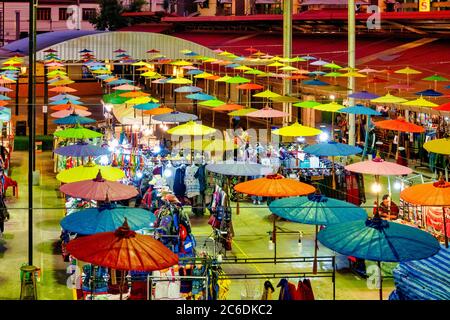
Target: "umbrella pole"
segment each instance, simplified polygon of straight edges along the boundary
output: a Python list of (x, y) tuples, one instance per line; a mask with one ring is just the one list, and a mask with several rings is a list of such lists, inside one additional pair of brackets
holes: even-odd
[(212, 113), (213, 111), (212, 120), (212, 127), (214, 127), (215, 123), (215, 112), (213, 109)]
[(445, 245), (447, 249), (448, 247), (448, 239), (446, 223), (446, 216), (445, 207), (443, 207), (443, 225), (444, 229)]
[(273, 215), (273, 226), (272, 237), (272, 241), (274, 245), (274, 264), (276, 264), (277, 252), (276, 234), (276, 220), (277, 216), (275, 215)]
[(335, 173), (335, 159), (333, 155), (332, 157), (332, 186), (333, 190), (336, 190), (336, 186)]
[(395, 160), (398, 160), (399, 154), (400, 140), (400, 136), (401, 132), (399, 131), (398, 130), (398, 135), (397, 146), (396, 151)]
[(382, 262), (378, 261), (377, 262), (379, 273), (379, 279), (380, 283), (379, 290), (379, 298), (381, 302), (383, 299), (383, 298), (382, 280), (383, 280), (382, 278), (381, 263)]
[(317, 235), (318, 233), (318, 225), (316, 225), (315, 228), (315, 233), (314, 250), (314, 254), (313, 269), (313, 273), (316, 274), (317, 272), (317, 261), (318, 243)]
[(363, 152), (361, 161), (362, 160), (363, 161), (366, 155), (368, 147), (368, 141), (369, 131), (370, 115), (367, 115), (367, 121), (366, 126), (365, 139)]
[(120, 289), (120, 300), (123, 300), (123, 289), (125, 281), (125, 271), (121, 271), (121, 281), (119, 291)]

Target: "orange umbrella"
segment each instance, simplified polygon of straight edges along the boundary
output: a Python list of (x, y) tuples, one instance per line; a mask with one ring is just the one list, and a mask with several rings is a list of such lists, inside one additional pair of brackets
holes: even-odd
[(106, 83), (112, 82), (118, 80), (120, 79), (116, 77), (110, 77), (112, 78), (108, 78), (103, 81)]
[(4, 100), (0, 100), (0, 107), (6, 106), (8, 103), (8, 102)]
[(150, 95), (150, 94), (142, 92), (143, 91), (129, 91), (131, 92), (127, 92), (119, 94), (120, 97), (133, 98), (148, 96)]
[(77, 90), (72, 88), (63, 86), (58, 86), (60, 87), (57, 87), (49, 89), (49, 91), (53, 92), (62, 93), (69, 93), (76, 92)]
[[(241, 193), (258, 196), (275, 197), (274, 198), (306, 195), (315, 192), (315, 187), (290, 178), (285, 178), (281, 175), (277, 174), (273, 174), (265, 177), (252, 180), (241, 183), (234, 186), (234, 190)], [(274, 257), (276, 262), (276, 220), (274, 217), (273, 222), (272, 241), (274, 244)]]
[(398, 158), (399, 150), (398, 151), (398, 146), (400, 146), (400, 132), (422, 133), (426, 130), (421, 126), (408, 122), (402, 117), (398, 117), (397, 119), (393, 120), (386, 120), (374, 122), (374, 125), (379, 128), (389, 130), (398, 131), (398, 139), (396, 153), (396, 159)]
[(265, 177), (252, 180), (235, 185), (234, 190), (241, 193), (257, 196), (276, 197), (284, 197), (305, 195), (313, 193), (316, 189), (312, 186), (290, 178), (284, 178), (282, 175), (276, 174), (274, 175), (269, 175)]
[(225, 104), (218, 107), (216, 107), (212, 110), (217, 111), (232, 111), (239, 110), (244, 108), (244, 106), (237, 104)]
[(159, 115), (169, 113), (174, 111), (173, 109), (166, 107), (161, 107), (163, 106), (149, 110), (147, 110), (143, 111), (143, 114), (148, 115)]
[(263, 86), (257, 84), (249, 83), (243, 83), (245, 84), (238, 85), (237, 88), (243, 90), (258, 90), (263, 89)]
[(450, 207), (450, 183), (444, 180), (442, 175), (438, 182), (415, 185), (411, 187), (407, 188), (400, 193), (400, 198), (407, 202), (415, 205), (426, 206), (443, 206), (443, 222), (445, 242), (447, 249), (448, 247), (448, 239), (446, 221), (446, 211), (445, 207)]
[(52, 110), (58, 111), (70, 109), (81, 110), (88, 110), (88, 108), (84, 106), (67, 103), (69, 104), (63, 104), (52, 106), (51, 109)]
[(69, 253), (77, 259), (92, 264), (122, 271), (120, 297), (122, 299), (122, 290), (125, 280), (125, 271), (131, 270), (146, 271), (152, 271), (165, 269), (178, 264), (178, 256), (171, 251), (160, 242), (151, 236), (138, 234), (130, 229), (126, 219), (124, 224), (114, 232), (104, 232), (88, 236), (78, 238), (69, 242), (67, 249)]

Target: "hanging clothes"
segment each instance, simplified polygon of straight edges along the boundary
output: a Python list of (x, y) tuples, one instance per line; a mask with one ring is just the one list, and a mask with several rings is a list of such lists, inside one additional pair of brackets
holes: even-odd
[(186, 192), (186, 186), (184, 181), (185, 177), (186, 166), (183, 165), (176, 169), (176, 170), (173, 189), (174, 193), (177, 197), (177, 198), (181, 199), (185, 196)]
[(314, 295), (312, 289), (311, 284), (309, 279), (303, 279), (305, 280), (301, 281), (298, 282), (297, 291), (299, 299), (300, 300), (314, 300)]
[(272, 297), (275, 290), (272, 284), (268, 279), (266, 282), (265, 280), (263, 292), (261, 300), (272, 300)]
[(187, 198), (192, 198), (198, 195), (200, 195), (200, 185), (199, 181), (195, 176), (199, 168), (194, 165), (191, 165), (186, 167), (184, 181), (186, 190), (186, 194)]

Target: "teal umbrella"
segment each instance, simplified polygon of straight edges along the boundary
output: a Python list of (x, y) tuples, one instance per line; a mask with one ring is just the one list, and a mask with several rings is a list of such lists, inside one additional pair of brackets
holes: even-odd
[(63, 229), (67, 231), (84, 235), (89, 235), (104, 232), (112, 232), (122, 225), (125, 218), (126, 218), (131, 230), (138, 230), (151, 227), (156, 219), (155, 215), (150, 211), (140, 208), (132, 208), (118, 205), (108, 204), (97, 208), (89, 208), (71, 214), (62, 219), (60, 224)]
[(430, 234), (420, 229), (381, 219), (378, 215), (372, 219), (362, 220), (342, 223), (330, 226), (319, 232), (318, 239), (324, 246), (341, 254), (367, 260), (377, 261), (380, 273), (380, 288), (379, 292), (380, 300), (382, 300), (382, 283), (380, 262), (401, 262), (425, 259), (434, 255), (440, 250), (439, 242)]
[(378, 112), (368, 107), (367, 107), (360, 105), (355, 105), (355, 106), (344, 108), (339, 110), (339, 112), (352, 114), (359, 115), (366, 115), (367, 117), (365, 135), (364, 150), (363, 148), (362, 160), (364, 159), (367, 152), (368, 143), (369, 129), (370, 117), (373, 116), (378, 116), (382, 114)]
[(306, 224), (311, 224), (316, 226), (315, 233), (316, 234), (315, 241), (313, 273), (317, 273), (317, 234), (319, 225), (329, 225), (358, 220), (364, 220), (368, 217), (365, 210), (353, 204), (324, 196), (320, 194), (307, 195), (309, 196), (284, 198), (273, 201), (269, 206), (270, 211), (275, 214), (290, 221)]

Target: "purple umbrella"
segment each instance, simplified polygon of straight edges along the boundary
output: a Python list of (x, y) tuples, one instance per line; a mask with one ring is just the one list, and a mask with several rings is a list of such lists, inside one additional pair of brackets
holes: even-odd
[(347, 96), (350, 98), (352, 98), (360, 100), (370, 100), (378, 98), (379, 96), (377, 95), (364, 90), (362, 91), (353, 93)]
[(64, 156), (80, 157), (84, 157), (97, 156), (107, 155), (111, 153), (108, 149), (92, 145), (82, 142), (76, 144), (58, 148), (54, 150), (54, 153)]

